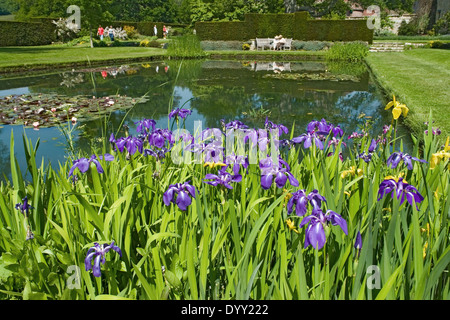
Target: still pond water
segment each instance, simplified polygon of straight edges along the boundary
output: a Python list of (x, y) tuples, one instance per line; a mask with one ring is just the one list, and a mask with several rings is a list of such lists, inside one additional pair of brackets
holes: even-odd
[[(263, 127), (266, 116), (274, 123), (282, 123), (290, 129), (295, 124), (295, 136), (302, 134), (310, 121), (324, 118), (335, 125), (339, 124), (347, 136), (354, 131), (360, 131), (359, 126), (369, 119), (373, 122), (373, 134), (379, 134), (384, 124), (389, 124), (391, 118), (389, 112), (384, 111), (384, 102), (364, 65), (326, 64), (322, 62), (289, 62), (198, 60), (192, 61), (166, 61), (72, 70), (57, 73), (0, 78), (0, 99), (13, 95), (55, 95), (69, 97), (104, 97), (125, 96), (141, 101), (130, 108), (107, 113), (106, 136), (117, 130), (122, 122), (129, 127), (130, 133), (135, 133), (135, 122), (147, 118), (156, 119), (157, 127), (168, 128), (168, 106), (193, 109), (185, 122), (186, 129), (194, 133), (194, 121), (201, 121), (203, 128), (221, 128), (221, 120), (229, 121), (239, 119), (251, 127)], [(24, 131), (33, 144), (40, 138), (37, 160), (40, 164), (42, 160), (56, 168), (67, 159), (66, 140), (59, 127), (41, 127), (37, 130), (31, 126), (0, 124), (0, 169), (3, 176), (10, 177), (10, 167), (9, 154), (11, 130), (15, 139), (15, 154), (24, 173), (26, 168), (22, 137)], [(75, 148), (89, 152), (90, 146), (99, 144), (105, 127), (105, 116), (92, 119), (87, 118), (77, 121), (73, 134)], [(407, 133), (403, 127), (399, 132)], [(139, 100), (145, 95), (145, 102)]]

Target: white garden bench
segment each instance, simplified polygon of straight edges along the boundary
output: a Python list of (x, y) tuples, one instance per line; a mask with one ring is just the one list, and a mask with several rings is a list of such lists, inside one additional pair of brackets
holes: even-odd
[(282, 47), (283, 50), (291, 50), (292, 42), (293, 39), (291, 37), (290, 39), (286, 39), (286, 41), (284, 45)]
[(263, 50), (267, 47), (268, 48), (270, 49), (271, 48), (271, 44), (273, 41), (273, 39), (269, 38), (256, 38), (256, 50), (260, 49)]

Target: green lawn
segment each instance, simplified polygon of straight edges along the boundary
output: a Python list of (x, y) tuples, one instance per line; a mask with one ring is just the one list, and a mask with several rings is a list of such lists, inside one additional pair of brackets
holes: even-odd
[(430, 110), (433, 114), (434, 126), (440, 127), (445, 137), (450, 133), (450, 50), (428, 49), (416, 49), (403, 52), (371, 53), (367, 56), (367, 61), (380, 85), (384, 88), (389, 96), (395, 95), (400, 102), (405, 103), (410, 110), (409, 114), (405, 121), (408, 126), (415, 132), (421, 132), (423, 129), (423, 123), (428, 121)]
[(165, 50), (156, 48), (138, 47), (104, 47), (100, 48), (80, 47), (69, 47), (65, 45), (49, 45), (47, 46), (21, 47), (0, 47), (0, 70), (11, 69), (21, 69), (48, 68), (54, 65), (82, 65), (100, 61), (111, 62), (115, 60), (122, 60), (161, 56), (165, 55)]

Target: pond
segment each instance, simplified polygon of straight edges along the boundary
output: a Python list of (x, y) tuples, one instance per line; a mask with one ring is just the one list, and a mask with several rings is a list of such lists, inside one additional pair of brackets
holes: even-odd
[[(103, 137), (107, 139), (112, 132), (116, 133), (121, 124), (128, 126), (131, 134), (135, 132), (135, 122), (147, 118), (155, 119), (158, 127), (167, 128), (169, 107), (175, 108), (180, 107), (192, 109), (192, 113), (185, 121), (186, 129), (194, 133), (194, 121), (201, 121), (202, 128), (222, 128), (221, 120), (229, 121), (239, 119), (250, 127), (263, 127), (266, 117), (274, 123), (282, 123), (290, 129), (294, 126), (294, 137), (302, 134), (311, 120), (326, 120), (341, 127), (347, 136), (369, 120), (373, 122), (373, 134), (380, 134), (383, 126), (391, 121), (390, 112), (384, 111), (384, 102), (365, 65), (333, 64), (316, 61), (294, 62), (204, 60), (175, 61), (174, 60), (114, 66), (89, 68), (23, 76), (0, 78), (0, 102), (3, 101), (2, 120), (0, 124), (0, 168), (3, 176), (10, 177), (9, 146), (12, 131), (15, 139), (15, 153), (23, 173), (26, 168), (22, 137), (24, 131), (33, 144), (40, 138), (37, 160), (40, 164), (42, 159), (56, 167), (68, 158), (66, 131), (72, 129), (73, 144), (76, 150), (89, 151), (91, 146), (99, 147)], [(5, 110), (6, 99), (23, 99), (37, 104), (45, 102), (45, 108), (60, 105), (62, 100), (67, 106), (107, 103), (114, 104), (114, 108), (82, 114), (73, 123), (67, 113), (59, 126), (54, 125), (53, 119), (49, 116), (37, 126), (33, 127), (31, 120), (23, 127), (18, 115)], [(399, 128), (400, 134), (407, 134), (406, 128)], [(124, 135), (123, 128), (117, 136)]]

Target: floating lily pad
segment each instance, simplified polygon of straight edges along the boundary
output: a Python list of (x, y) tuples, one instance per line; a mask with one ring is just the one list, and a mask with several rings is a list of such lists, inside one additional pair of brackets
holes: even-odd
[(148, 101), (142, 98), (138, 99), (130, 97), (118, 95), (106, 97), (94, 97), (80, 96), (70, 97), (61, 95), (43, 94), (26, 94), (22, 95), (13, 95), (0, 98), (0, 124), (13, 124), (36, 127), (51, 127), (63, 122), (72, 121), (79, 121), (84, 118), (94, 119), (118, 110), (125, 110), (131, 107), (137, 103), (142, 103)]
[(281, 79), (288, 80), (319, 80), (340, 81), (350, 81), (357, 82), (359, 81), (358, 77), (351, 75), (339, 74), (335, 74), (327, 72), (322, 72), (320, 73), (281, 73), (267, 74), (262, 77), (265, 78)]

